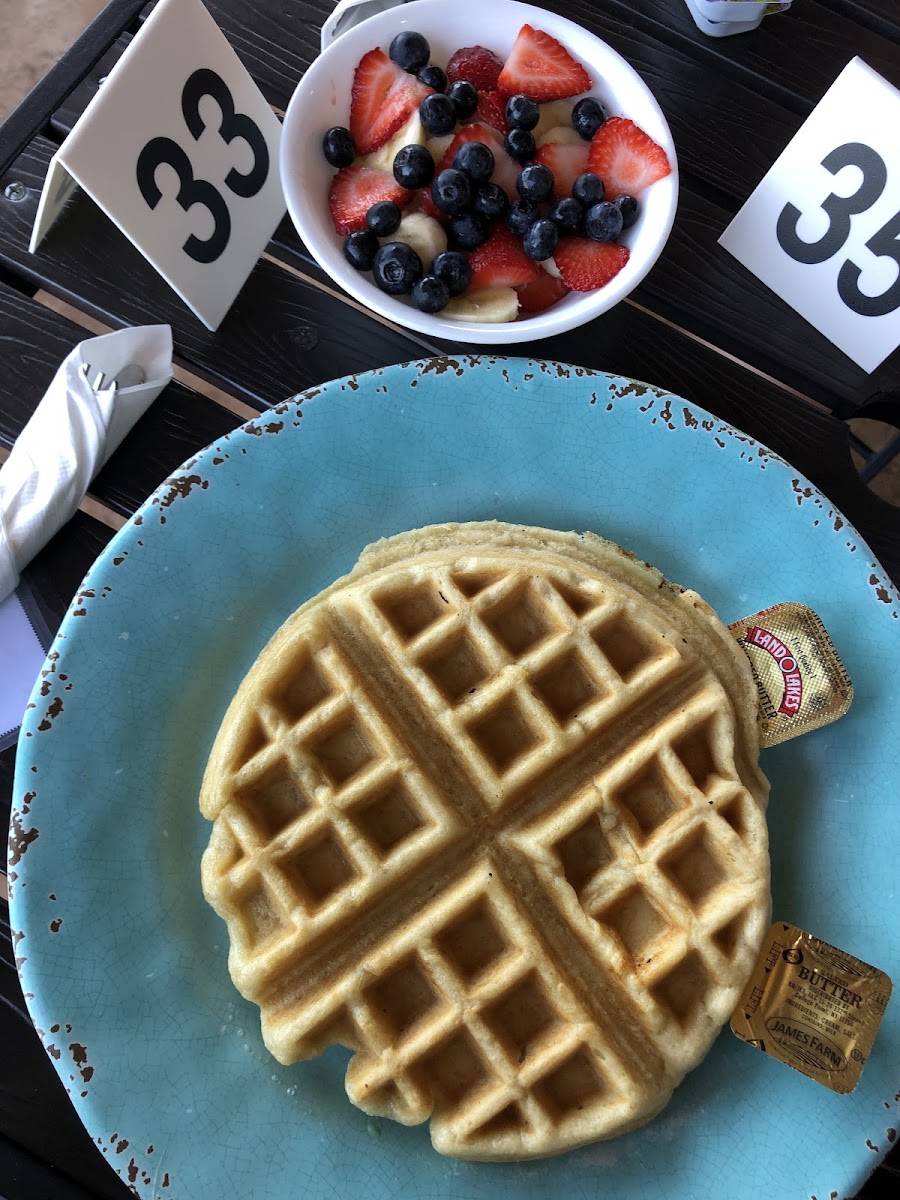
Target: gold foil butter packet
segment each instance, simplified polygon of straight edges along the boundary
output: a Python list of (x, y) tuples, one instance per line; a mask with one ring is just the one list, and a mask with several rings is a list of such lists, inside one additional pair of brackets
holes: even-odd
[(892, 991), (892, 982), (884, 972), (814, 937), (791, 924), (777, 921), (766, 936), (758, 959), (739, 1004), (731, 1017), (731, 1029), (739, 1038), (840, 1094), (852, 1093), (858, 1083)]
[(729, 629), (748, 656), (759, 693), (759, 726), (761, 747), (770, 747), (830, 723), (847, 713), (854, 692), (849, 676), (821, 620), (813, 610), (798, 602), (784, 602), (728, 625)]

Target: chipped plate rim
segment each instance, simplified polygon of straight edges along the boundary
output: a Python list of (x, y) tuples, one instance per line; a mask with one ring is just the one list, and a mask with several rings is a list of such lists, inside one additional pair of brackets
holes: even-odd
[[(726, 1172), (732, 1198), (756, 1197), (777, 1168), (784, 1194), (853, 1193), (873, 1169), (900, 1121), (896, 1058), (900, 1013), (891, 1005), (856, 1094), (838, 1098), (737, 1042), (726, 1029), (656, 1122), (625, 1137), (538, 1163), (499, 1166), (448, 1162), (432, 1152), (426, 1131), (371, 1121), (349, 1105), (340, 1083), (346, 1054), (281, 1069), (262, 1049), (255, 1008), (237, 997), (226, 974), (224, 928), (201, 901), (196, 867), (205, 829), (193, 799), (206, 753), (231, 690), (265, 639), (297, 604), (347, 568), (371, 537), (439, 519), (500, 518), (555, 527), (596, 528), (702, 593), (729, 621), (781, 599), (802, 599), (822, 614), (855, 680), (855, 706), (840, 724), (766, 753), (762, 763), (773, 782), (772, 830), (775, 913), (897, 975), (897, 952), (864, 890), (890, 883), (897, 819), (883, 800), (892, 779), (887, 731), (900, 708), (898, 685), (878, 664), (898, 660), (900, 597), (862, 539), (810, 482), (752, 438), (665, 390), (604, 373), (543, 361), (474, 356), (425, 360), (331, 381), (251, 420), (191, 459), (153, 494), (96, 560), (60, 628), (24, 719), (18, 757), (10, 840), (10, 918), (26, 1000), (47, 1051), (95, 1143), (139, 1195), (285, 1196), (301, 1177), (308, 1196), (432, 1197), (442, 1186), (463, 1197), (617, 1194), (635, 1200), (665, 1194), (677, 1200), (705, 1197), (710, 1173)], [(239, 1111), (221, 1103), (221, 1095), (242, 1096)], [(823, 870), (834, 877), (827, 890), (815, 884)]]

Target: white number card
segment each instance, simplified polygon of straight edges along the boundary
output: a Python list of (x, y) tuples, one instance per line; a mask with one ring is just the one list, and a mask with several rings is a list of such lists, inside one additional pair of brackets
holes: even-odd
[(77, 184), (103, 209), (207, 326), (214, 330), (227, 312), (286, 210), (277, 163), (281, 125), (201, 0), (162, 0), (134, 39), (51, 162), (38, 210), (30, 246), (33, 253)]
[(871, 373), (900, 343), (900, 136), (900, 92), (858, 58), (848, 64), (720, 238), (720, 244), (862, 368)]

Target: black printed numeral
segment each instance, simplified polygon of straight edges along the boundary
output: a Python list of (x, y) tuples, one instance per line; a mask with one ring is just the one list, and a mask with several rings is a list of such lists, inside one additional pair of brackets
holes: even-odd
[[(156, 176), (158, 166), (169, 165), (176, 173), (179, 185), (175, 200), (185, 212), (199, 204), (207, 209), (215, 223), (211, 235), (205, 240), (191, 234), (182, 246), (184, 251), (193, 261), (212, 264), (226, 250), (231, 234), (231, 219), (228, 205), (219, 190), (209, 181), (195, 178), (189, 156), (175, 140), (161, 136), (150, 140), (140, 152), (136, 168), (137, 182), (142, 196), (152, 211), (163, 197)], [(224, 179), (224, 186), (241, 198), (251, 198), (261, 190), (268, 176), (270, 161), (264, 134), (248, 115), (235, 112), (233, 97), (224, 80), (216, 72), (202, 67), (189, 76), (182, 93), (182, 111), (188, 131), (197, 141), (207, 127), (199, 111), (200, 100), (207, 95), (220, 107), (221, 119), (217, 132), (226, 145), (239, 138), (249, 146), (253, 156), (252, 166), (246, 174), (232, 168)]]
[[(884, 161), (878, 153), (864, 143), (847, 143), (830, 152), (820, 164), (836, 176), (846, 166), (856, 166), (863, 172), (859, 189), (847, 197), (831, 193), (820, 206), (829, 218), (828, 228), (819, 240), (807, 242), (798, 235), (797, 226), (803, 213), (789, 202), (780, 213), (776, 226), (776, 236), (780, 246), (793, 260), (805, 264), (818, 264), (829, 260), (842, 250), (850, 236), (853, 216), (868, 210), (879, 200), (887, 184), (888, 174)], [(898, 264), (898, 278), (883, 292), (872, 297), (858, 287), (862, 269), (854, 261), (846, 260), (839, 270), (837, 287), (840, 298), (847, 307), (863, 316), (884, 316), (900, 306), (900, 211), (866, 242), (866, 247), (877, 257), (889, 257)]]

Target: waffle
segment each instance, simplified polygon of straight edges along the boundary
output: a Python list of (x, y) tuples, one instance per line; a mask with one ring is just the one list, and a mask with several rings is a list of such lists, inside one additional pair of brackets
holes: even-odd
[(550, 1155), (635, 1128), (659, 1112), (684, 1074), (699, 1062), (736, 1003), (769, 922), (769, 868), (764, 810), (769, 786), (757, 766), (756, 692), (747, 660), (708, 605), (599, 537), (488, 523), (433, 526), (369, 546), (352, 572), (300, 608), (265, 647), (227, 710), (204, 775), (200, 810), (214, 824), (201, 867), (204, 895), (229, 926), (231, 975), (240, 993), (260, 1006), (264, 1043), (282, 1064), (310, 1058), (336, 1042), (353, 1050), (346, 1077), (347, 1094), (363, 1111), (413, 1125), (430, 1119), (434, 1148), (465, 1159), (514, 1160)]

